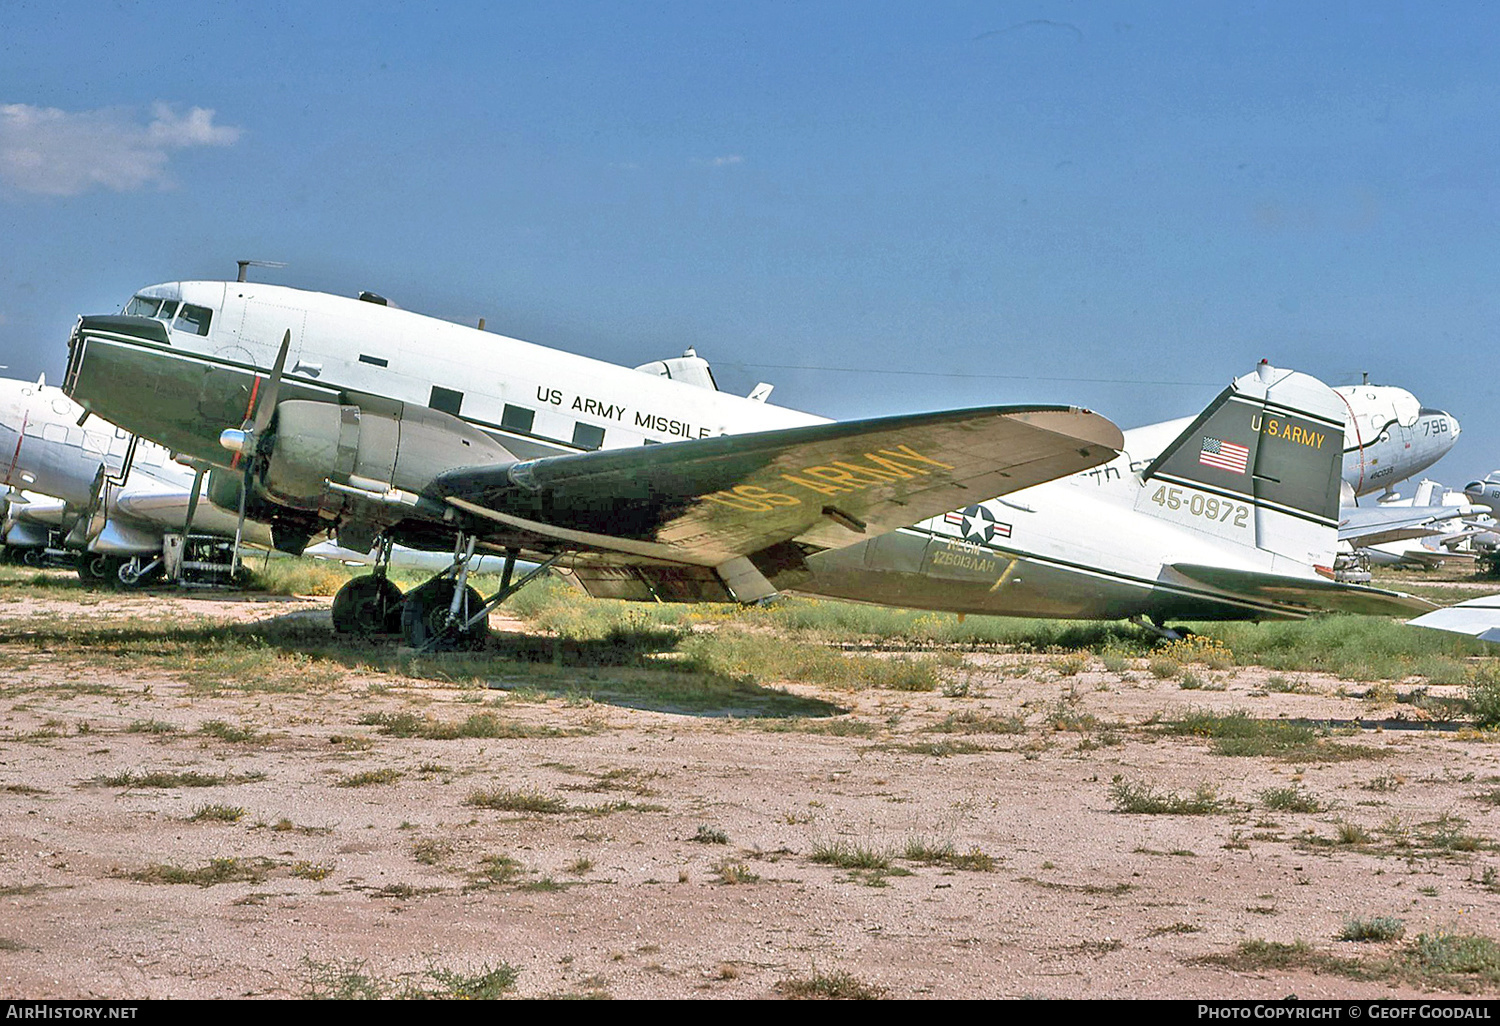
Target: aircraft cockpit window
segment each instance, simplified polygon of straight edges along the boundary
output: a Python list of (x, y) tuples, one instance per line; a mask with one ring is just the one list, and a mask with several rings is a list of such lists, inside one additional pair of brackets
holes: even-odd
[(184, 304), (173, 325), (174, 330), (191, 333), (202, 336), (208, 336), (212, 313), (210, 309), (190, 304)]
[(159, 318), (165, 322), (170, 322), (176, 313), (180, 302), (173, 300), (164, 300), (160, 311)]
[(156, 317), (162, 305), (162, 300), (143, 296), (135, 296), (126, 307), (125, 314), (133, 316)]

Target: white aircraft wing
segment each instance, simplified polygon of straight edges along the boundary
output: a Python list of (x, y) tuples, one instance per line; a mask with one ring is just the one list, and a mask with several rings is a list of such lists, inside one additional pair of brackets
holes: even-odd
[(1472, 507), (1424, 506), (1420, 507), (1344, 507), (1340, 511), (1338, 540), (1360, 547), (1447, 533), (1442, 525), (1467, 514)]
[(1488, 642), (1500, 642), (1500, 594), (1476, 598), (1430, 612), (1408, 621), (1411, 625), (1469, 635)]

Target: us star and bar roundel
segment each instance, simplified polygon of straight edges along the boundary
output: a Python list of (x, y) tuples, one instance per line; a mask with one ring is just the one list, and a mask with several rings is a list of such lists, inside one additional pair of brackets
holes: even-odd
[(1012, 529), (1010, 524), (997, 521), (991, 512), (983, 506), (973, 505), (962, 510), (947, 513), (944, 518), (945, 522), (959, 527), (964, 540), (974, 544), (988, 543), (996, 537), (1010, 538)]

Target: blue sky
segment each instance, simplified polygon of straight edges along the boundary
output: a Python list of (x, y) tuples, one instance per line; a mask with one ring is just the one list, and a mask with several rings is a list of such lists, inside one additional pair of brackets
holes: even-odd
[(237, 257), (286, 261), (259, 279), (345, 294), (372, 288), (406, 307), (626, 365), (696, 348), (735, 391), (771, 380), (777, 402), (837, 417), (1003, 402), (1066, 402), (1089, 406), (1128, 426), (1196, 412), (1226, 381), (1264, 357), (1344, 385), (1365, 372), (1459, 416), (1465, 433), (1433, 475), (1455, 486), (1500, 466), (1494, 334), (1500, 315), (1500, 8), (1478, 4), (1310, 3), (532, 3), (475, 5), (0, 2), (0, 361), (12, 376), (59, 375), (75, 315), (117, 309), (136, 287), (163, 280), (232, 277)]

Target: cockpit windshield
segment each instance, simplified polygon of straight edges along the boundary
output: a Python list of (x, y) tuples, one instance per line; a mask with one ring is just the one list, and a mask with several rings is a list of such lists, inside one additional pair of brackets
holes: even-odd
[(125, 315), (135, 316), (156, 317), (160, 309), (162, 301), (156, 298), (141, 296), (134, 296), (124, 310)]
[(152, 297), (136, 295), (125, 308), (124, 314), (128, 315), (149, 317), (170, 323), (178, 311), (179, 301), (169, 299), (165, 300)]
[(205, 307), (183, 303), (174, 299), (162, 299), (137, 294), (126, 306), (124, 314), (152, 318), (168, 324), (172, 329), (202, 336), (208, 335), (213, 310)]

